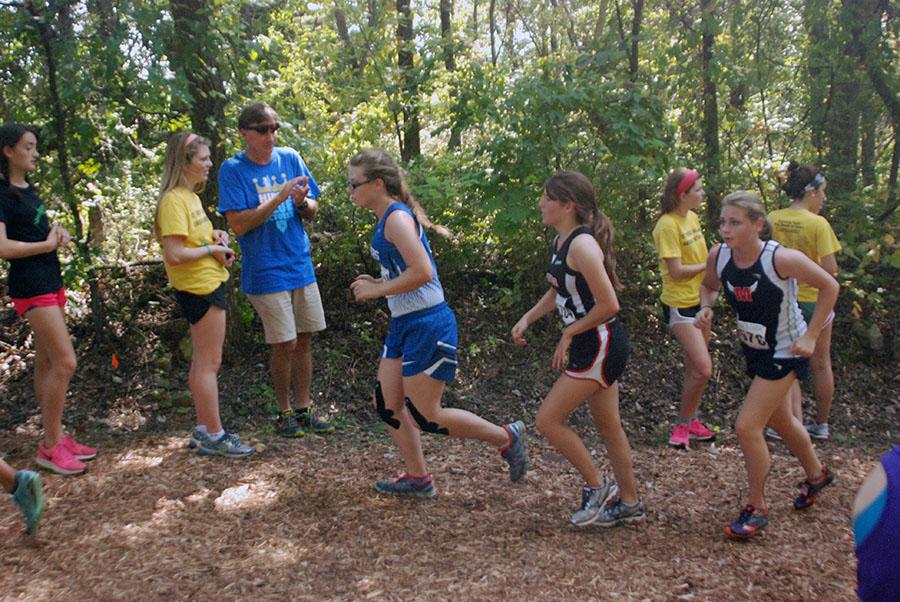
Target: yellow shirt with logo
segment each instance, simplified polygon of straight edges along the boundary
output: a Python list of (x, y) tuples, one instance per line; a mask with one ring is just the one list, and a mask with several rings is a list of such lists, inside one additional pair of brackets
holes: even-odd
[(670, 276), (665, 258), (680, 258), (682, 265), (706, 263), (708, 251), (697, 214), (689, 210), (684, 218), (673, 212), (662, 215), (657, 222), (653, 230), (654, 243), (660, 260), (659, 265), (663, 278), (663, 288), (661, 300), (665, 305), (677, 308), (685, 308), (698, 305), (700, 301), (699, 290), (705, 272), (700, 272), (688, 280), (674, 281)]
[[(213, 244), (213, 227), (203, 208), (200, 198), (187, 188), (179, 187), (166, 192), (160, 202), (158, 218), (161, 236), (184, 236), (184, 247), (195, 248)], [(210, 254), (197, 260), (173, 266), (164, 261), (166, 273), (172, 286), (178, 290), (204, 296), (212, 292), (228, 279), (228, 271)]]
[[(829, 223), (825, 218), (805, 209), (797, 209), (787, 208), (774, 211), (768, 214), (768, 219), (773, 229), (772, 238), (787, 247), (799, 250), (816, 263), (820, 263), (822, 258), (835, 253), (840, 250), (841, 246)], [(813, 302), (817, 300), (818, 289), (801, 282), (799, 286), (798, 301), (803, 302)]]

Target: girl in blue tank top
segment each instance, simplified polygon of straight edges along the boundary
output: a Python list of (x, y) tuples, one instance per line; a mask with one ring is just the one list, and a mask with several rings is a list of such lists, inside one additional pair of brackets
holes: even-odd
[[(827, 272), (799, 251), (782, 247), (769, 239), (771, 231), (762, 206), (755, 194), (739, 190), (724, 198), (719, 231), (724, 242), (711, 250), (701, 288), (701, 308), (695, 319), (695, 327), (706, 328), (711, 326), (714, 304), (724, 283), (726, 299), (736, 312), (739, 339), (746, 358), (748, 373), (753, 379), (736, 421), (735, 429), (744, 457), (749, 487), (748, 500), (736, 521), (725, 527), (725, 533), (730, 539), (742, 540), (751, 538), (768, 524), (768, 507), (764, 498), (765, 480), (770, 467), (770, 458), (763, 431), (767, 424), (779, 433), (806, 473), (806, 479), (794, 504), (795, 510), (804, 510), (812, 506), (820, 492), (833, 481), (834, 475), (819, 461), (806, 430), (790, 409), (789, 392), (796, 379), (805, 375), (819, 334), (825, 326), (838, 294), (838, 284)], [(798, 280), (820, 289), (816, 309), (807, 327), (797, 305)]]
[(381, 266), (381, 278), (361, 273), (350, 286), (356, 301), (363, 301), (386, 297), (391, 314), (390, 328), (382, 352), (374, 394), (376, 410), (401, 453), (406, 469), (395, 479), (376, 481), (374, 488), (383, 494), (431, 497), (436, 493), (432, 476), (428, 474), (420, 440), (420, 431), (484, 441), (497, 447), (509, 465), (511, 481), (519, 481), (527, 472), (528, 460), (524, 445), (524, 425), (520, 420), (500, 427), (468, 411), (441, 407), (441, 399), (446, 383), (454, 379), (457, 362), (457, 327), (454, 314), (445, 301), (437, 270), (425, 232), (426, 226), (448, 236), (448, 231), (433, 225), (407, 189), (400, 169), (388, 153), (368, 148), (350, 159), (348, 191), (355, 205), (372, 210), (378, 220), (370, 248), (371, 255)]
[[(552, 358), (552, 368), (563, 372), (541, 404), (536, 417), (536, 426), (579, 472), (584, 480), (581, 507), (569, 519), (573, 525), (584, 527), (595, 524), (604, 527), (641, 522), (645, 517), (644, 506), (638, 494), (632, 463), (630, 445), (621, 424), (619, 412), (618, 378), (623, 373), (629, 350), (629, 342), (618, 316), (619, 306), (615, 289), (620, 286), (615, 271), (614, 231), (611, 223), (597, 207), (596, 196), (590, 180), (576, 171), (559, 171), (546, 181), (539, 205), (543, 222), (558, 232), (552, 244), (546, 276), (550, 286), (545, 294), (514, 326), (511, 333), (514, 344), (526, 345), (524, 335), (530, 324), (556, 309), (565, 326)], [(615, 480), (602, 475), (580, 437), (567, 423), (569, 415), (584, 402), (588, 402), (594, 420), (605, 441)]]

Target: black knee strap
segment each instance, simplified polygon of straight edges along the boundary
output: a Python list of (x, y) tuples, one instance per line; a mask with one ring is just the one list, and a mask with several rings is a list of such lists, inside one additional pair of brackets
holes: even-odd
[(408, 397), (406, 397), (405, 400), (406, 406), (412, 416), (423, 432), (445, 435), (449, 435), (449, 430), (445, 427), (441, 427), (435, 422), (430, 422), (425, 416), (421, 414)]
[(385, 402), (380, 381), (376, 382), (375, 391), (375, 396), (376, 410), (380, 418), (390, 427), (395, 429), (399, 429), (401, 425), (400, 421), (394, 417), (394, 411), (386, 408)]

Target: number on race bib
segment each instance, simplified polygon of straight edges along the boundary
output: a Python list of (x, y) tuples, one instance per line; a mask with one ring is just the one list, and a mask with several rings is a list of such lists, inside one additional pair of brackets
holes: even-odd
[(766, 327), (761, 324), (739, 320), (737, 321), (739, 332), (739, 336), (741, 343), (750, 348), (764, 350), (771, 349), (766, 339)]

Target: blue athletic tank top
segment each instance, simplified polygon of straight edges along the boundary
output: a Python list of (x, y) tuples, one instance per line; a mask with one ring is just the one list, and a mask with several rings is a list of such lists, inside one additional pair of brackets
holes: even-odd
[(797, 302), (798, 286), (796, 279), (780, 277), (774, 265), (774, 255), (781, 245), (774, 241), (766, 241), (756, 262), (748, 268), (740, 269), (735, 265), (731, 249), (723, 243), (719, 251), (716, 268), (720, 280), (723, 284), (726, 299), (736, 311), (740, 341), (748, 358), (763, 356), (774, 358), (792, 358), (796, 356), (787, 352), (792, 343), (806, 332), (807, 327)]
[(900, 595), (900, 521), (900, 445), (883, 455), (881, 462), (887, 477), (887, 499), (879, 520), (870, 533), (855, 549), (858, 560), (858, 595), (864, 602), (888, 600), (896, 600)]
[(414, 219), (422, 243), (432, 264), (433, 274), (431, 281), (412, 291), (388, 296), (387, 301), (392, 317), (398, 317), (409, 313), (438, 305), (444, 302), (444, 293), (438, 277), (438, 271), (423, 227), (419, 224), (411, 210), (402, 202), (394, 202), (388, 208), (376, 226), (370, 246), (370, 255), (381, 265), (381, 276), (385, 281), (398, 277), (406, 268), (406, 264), (397, 248), (386, 239), (384, 232), (386, 220), (395, 211), (404, 211)]
[(570, 245), (576, 236), (586, 233), (591, 234), (591, 230), (583, 225), (574, 230), (566, 240), (556, 249), (559, 237), (555, 238), (551, 246), (551, 255), (547, 271), (547, 279), (557, 293), (556, 301), (558, 310), (564, 324), (568, 325), (585, 316), (595, 306), (595, 300), (586, 280), (581, 273), (573, 270), (567, 265), (567, 256)]

